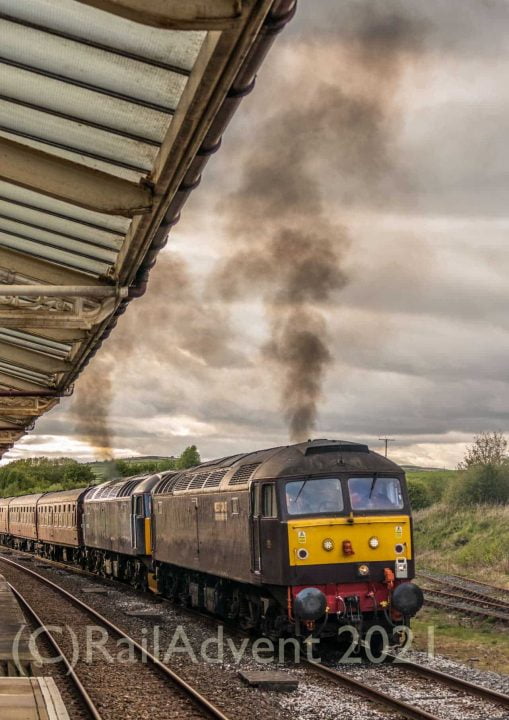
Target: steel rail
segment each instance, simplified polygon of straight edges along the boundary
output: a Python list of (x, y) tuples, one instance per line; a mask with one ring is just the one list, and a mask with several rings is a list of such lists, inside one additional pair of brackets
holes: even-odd
[[(454, 689), (475, 695), (493, 703), (509, 708), (509, 696), (481, 685), (476, 684), (441, 671), (409, 660), (401, 659), (395, 654), (396, 667), (439, 681)], [(434, 718), (435, 716), (389, 696), (373, 688), (369, 688), (334, 669), (312, 660), (301, 659), (302, 664), (307, 664), (345, 687), (349, 684), (349, 688), (355, 692), (362, 690), (366, 691), (363, 696), (373, 701), (388, 706), (385, 701), (399, 704), (397, 710), (403, 714), (402, 706), (406, 707), (408, 711), (420, 713), (419, 715), (405, 715), (405, 717), (416, 718)], [(24, 554), (29, 558), (39, 560), (43, 563), (67, 570), (69, 572), (97, 579), (97, 574), (76, 567), (62, 562), (40, 558), (24, 551), (15, 551)], [(181, 608), (186, 614), (209, 621), (215, 619), (210, 616), (188, 608)], [(33, 572), (28, 569), (13, 562), (13, 564), (28, 572)], [(37, 576), (45, 580), (42, 576), (34, 572)], [(108, 578), (108, 582), (117, 582)], [(7, 559), (0, 555), (0, 560)], [(12, 548), (5, 548), (11, 552)], [(391, 708), (396, 709), (394, 703)]]
[(501, 592), (509, 596), (509, 588), (506, 588), (488, 583), (464, 576), (448, 573), (447, 576), (452, 577), (457, 579), (484, 587), (493, 591), (494, 592)]
[(368, 686), (348, 675), (342, 673), (319, 662), (312, 660), (303, 660), (302, 662), (337, 684), (353, 692), (358, 695), (396, 712), (409, 720), (440, 720), (437, 716), (430, 713), (423, 709), (400, 700), (370, 686)]
[(491, 599), (485, 595), (480, 595), (474, 591), (472, 593), (465, 589), (464, 588), (463, 593), (454, 593), (432, 588), (427, 588), (423, 591), (426, 593), (438, 595), (442, 597), (447, 597), (456, 600), (470, 602), (475, 601), (484, 606), (483, 609), (490, 610), (490, 609), (497, 610), (507, 613), (509, 617), (509, 603), (502, 601), (496, 601), (496, 599)]
[(36, 572), (7, 558), (0, 556), (0, 561), (10, 565), (35, 578), (65, 598), (71, 603), (91, 616), (99, 623), (119, 637), (127, 641), (139, 654), (143, 659), (147, 660), (186, 695), (192, 699), (206, 713), (217, 720), (231, 720), (218, 708), (182, 678), (163, 663), (124, 631), (91, 607), (55, 583)]
[(503, 706), (509, 709), (509, 695), (485, 687), (443, 672), (425, 665), (406, 660), (397, 662), (396, 667), (401, 668), (438, 681), (442, 682), (452, 688), (457, 690), (469, 692), (489, 701)]
[(475, 605), (473, 598), (468, 598), (456, 600), (456, 602), (451, 599), (444, 599), (440, 597), (433, 597), (433, 592), (429, 593), (425, 591), (425, 601), (427, 605), (446, 608), (451, 611), (483, 617), (489, 619), (494, 619), (505, 623), (509, 622), (509, 613), (486, 609)]
[[(509, 599), (509, 590), (496, 586), (490, 585), (486, 583), (480, 583), (477, 581), (469, 578), (458, 576), (450, 576), (463, 580), (463, 584), (456, 581), (421, 573), (419, 575), (426, 580), (438, 585), (454, 589), (477, 597), (491, 603), (496, 603), (509, 609), (509, 601), (503, 600), (495, 595), (503, 592)], [(472, 585), (479, 585), (478, 589), (466, 587), (464, 583)], [(491, 591), (491, 593), (481, 590), (482, 586)]]
[(81, 682), (69, 661), (55, 638), (51, 632), (46, 626), (33, 608), (19, 591), (11, 584), (11, 583), (7, 583), (23, 610), (32, 618), (35, 623), (42, 631), (55, 651), (66, 667), (67, 673), (72, 680), (81, 698), (94, 720), (103, 720), (96, 706), (85, 688)]

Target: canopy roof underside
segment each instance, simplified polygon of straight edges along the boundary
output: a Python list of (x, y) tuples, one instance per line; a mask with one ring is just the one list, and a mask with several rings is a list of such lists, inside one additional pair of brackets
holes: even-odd
[(99, 0), (0, 0), (0, 457), (32, 426), (35, 419), (58, 403), (58, 398), (71, 391), (74, 379), (111, 330), (130, 299), (144, 293), (150, 269), (191, 190), (198, 184), (206, 160), (219, 146), (222, 133), (241, 99), (253, 86), (255, 74), (273, 38), (294, 12), (294, 0)]

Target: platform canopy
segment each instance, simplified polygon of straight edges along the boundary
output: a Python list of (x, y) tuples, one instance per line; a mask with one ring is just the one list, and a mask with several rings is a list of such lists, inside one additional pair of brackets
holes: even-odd
[(256, 71), (276, 34), (292, 16), (296, 0), (0, 0), (0, 456), (14, 444), (41, 414), (53, 407), (70, 389), (89, 358), (106, 338), (131, 299), (145, 292), (149, 272), (189, 193), (199, 182), (203, 166), (220, 145), (222, 133), (243, 96), (253, 87)]

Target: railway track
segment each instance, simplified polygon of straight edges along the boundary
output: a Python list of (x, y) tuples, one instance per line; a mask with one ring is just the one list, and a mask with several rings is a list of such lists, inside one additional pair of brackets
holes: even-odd
[[(349, 666), (332, 667), (326, 664), (313, 661), (302, 661), (303, 665), (309, 670), (319, 674), (330, 682), (348, 691), (354, 696), (365, 699), (388, 712), (413, 720), (444, 720), (444, 715), (436, 714), (414, 702), (410, 702), (392, 691), (392, 681), (396, 673), (403, 673), (409, 677), (429, 684), (431, 680), (439, 689), (429, 689), (434, 694), (443, 693), (444, 686), (455, 693), (454, 701), (469, 705), (474, 701), (484, 701), (490, 705), (476, 717), (488, 718), (509, 718), (509, 714), (500, 715), (500, 709), (509, 710), (509, 696), (439, 671), (427, 666), (407, 661), (384, 667), (376, 666), (373, 671), (377, 674), (388, 673), (383, 689), (376, 686), (377, 682), (370, 682), (364, 673), (368, 674), (371, 666), (362, 666), (360, 677), (351, 676)], [(65, 590), (56, 585), (40, 574), (7, 558), (0, 557), (0, 562), (6, 562), (30, 576), (34, 575), (45, 583), (56, 587), (60, 593), (68, 594)], [(213, 617), (185, 609), (186, 614), (216, 622)], [(73, 573), (74, 567), (58, 563), (47, 563), (64, 569)], [(89, 607), (95, 619), (97, 612)], [(219, 710), (219, 714), (212, 717), (224, 717)], [(27, 558), (34, 557), (28, 553), (24, 553)], [(74, 598), (81, 606), (81, 600)], [(391, 687), (391, 692), (387, 692), (387, 687)], [(125, 633), (120, 631), (125, 638)], [(165, 670), (170, 670), (164, 665)]]
[(509, 623), (509, 590), (460, 576), (421, 572), (419, 576), (432, 585), (424, 588), (423, 587), (427, 604), (481, 617), (504, 623)]
[[(509, 709), (509, 696), (417, 663), (406, 661), (390, 666), (378, 666), (375, 670), (379, 676), (378, 683), (367, 681), (365, 675), (359, 680), (361, 670), (356, 670), (358, 677), (352, 675), (351, 667), (340, 666), (342, 670), (314, 661), (306, 661), (307, 665), (340, 686), (395, 712), (400, 716), (414, 720), (441, 720), (452, 717), (468, 717), (467, 712), (463, 713), (462, 707), (472, 712), (473, 703), (481, 701), (481, 705), (474, 706), (475, 718), (505, 718), (509, 717), (505, 711)], [(405, 695), (404, 691), (396, 692), (393, 688), (389, 694), (385, 688), (389, 685), (392, 689), (395, 684), (395, 672), (403, 674), (402, 684), (407, 694), (423, 695), (416, 690), (412, 693), (414, 681), (425, 682), (426, 692), (421, 702), (424, 706), (431, 699), (435, 705), (437, 700), (442, 709), (446, 706), (452, 714), (446, 714), (431, 712), (414, 701), (410, 702), (396, 695)], [(446, 695), (443, 690), (450, 690), (453, 694)], [(456, 712), (452, 713), (452, 708), (455, 704)], [(376, 687), (381, 682), (384, 688)]]
[[(484, 708), (480, 717), (485, 718), (509, 717), (501, 708), (509, 709), (509, 696), (479, 685), (437, 670), (430, 667), (409, 661), (403, 661), (391, 666), (384, 666), (390, 684), (394, 677), (394, 673), (399, 671), (419, 679), (438, 684), (438, 693), (442, 695), (444, 687), (450, 689), (456, 694), (453, 699), (457, 704), (471, 706), (473, 698), (488, 702), (489, 706)], [(341, 687), (354, 692), (358, 695), (367, 699), (410, 720), (443, 720), (444, 716), (435, 714), (414, 703), (410, 703), (393, 693), (389, 693), (350, 675), (348, 667), (343, 671), (320, 662), (306, 660), (305, 664)], [(380, 666), (375, 670), (380, 671)]]
[[(37, 626), (43, 629), (50, 643), (66, 665), (93, 720), (117, 720), (121, 716), (127, 720), (148, 716), (147, 711), (154, 720), (166, 720), (171, 716), (201, 719), (230, 720), (225, 714), (179, 675), (165, 665), (125, 632), (91, 607), (46, 577), (8, 558), (0, 557), (0, 563), (14, 571), (15, 578), (10, 578), (11, 587)], [(102, 629), (106, 633), (101, 640), (101, 653), (91, 661), (86, 644), (92, 638), (90, 627)], [(110, 662), (106, 656), (117, 658), (119, 651), (118, 640), (122, 641), (122, 646), (129, 654), (129, 662)], [(63, 632), (58, 643), (54, 636), (54, 625), (60, 628), (64, 624), (74, 632), (74, 639)], [(34, 610), (27, 594), (36, 599), (39, 612)], [(19, 584), (25, 586), (22, 593), (19, 589)], [(25, 583), (20, 577), (25, 575)]]

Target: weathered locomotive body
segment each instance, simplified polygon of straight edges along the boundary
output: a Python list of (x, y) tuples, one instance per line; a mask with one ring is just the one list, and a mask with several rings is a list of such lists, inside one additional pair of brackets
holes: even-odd
[[(164, 594), (237, 620), (247, 626), (256, 626), (270, 634), (306, 634), (319, 628), (321, 634), (336, 634), (339, 625), (353, 625), (363, 632), (374, 624), (388, 627), (414, 614), (422, 602), (420, 590), (407, 582), (414, 576), (414, 567), (410, 511), (403, 470), (393, 463), (359, 444), (320, 440), (222, 459), (164, 478), (154, 489), (154, 535), (153, 558), (159, 590)], [(396, 589), (405, 582), (405, 592)]]
[(137, 587), (146, 588), (152, 546), (151, 523), (151, 490), (161, 477), (157, 475), (117, 479), (89, 489), (84, 496), (83, 509), (83, 528), (85, 552), (84, 564), (89, 570), (132, 582)]
[(0, 541), (20, 549), (34, 550), (44, 556), (71, 561), (96, 572), (150, 588), (187, 605), (205, 609), (273, 636), (335, 635), (342, 626), (354, 626), (360, 638), (375, 624), (389, 631), (395, 624), (407, 622), (422, 604), (422, 592), (410, 581), (414, 576), (411, 516), (403, 469), (363, 445), (338, 441), (317, 440), (209, 461), (189, 470), (114, 480), (92, 488), (0, 500)]

